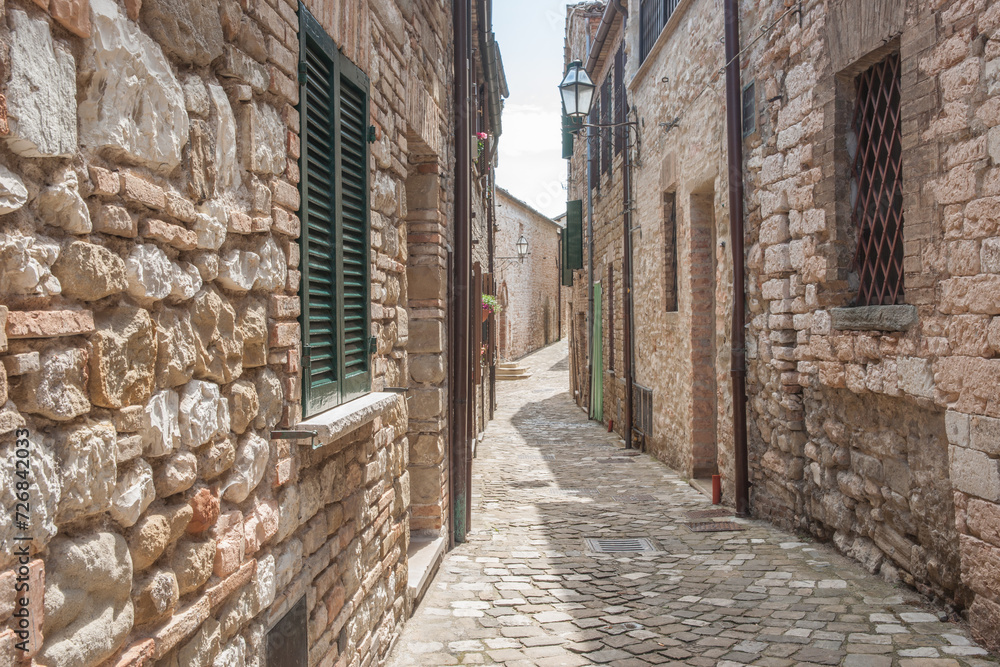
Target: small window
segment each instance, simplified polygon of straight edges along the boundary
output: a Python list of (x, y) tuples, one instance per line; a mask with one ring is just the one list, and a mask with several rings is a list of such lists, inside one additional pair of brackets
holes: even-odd
[(640, 5), (640, 63), (644, 62), (660, 34), (679, 4), (679, 0), (641, 0)]
[(591, 127), (587, 128), (588, 137), (587, 148), (588, 153), (589, 181), (589, 187), (592, 189), (597, 188), (599, 192), (601, 171), (600, 168), (600, 137), (599, 128), (595, 127), (599, 122), (601, 102), (600, 94), (597, 94), (588, 117), (588, 123)]
[(612, 128), (608, 127), (612, 124), (612, 110), (614, 97), (612, 72), (609, 72), (602, 87), (602, 98), (604, 102), (601, 109), (601, 123), (606, 126), (601, 130), (601, 169), (602, 173), (606, 173), (610, 176), (612, 172), (612, 165), (613, 159)]
[(856, 103), (847, 143), (851, 164), (851, 185), (850, 189), (852, 220), (857, 238), (855, 265), (859, 286), (857, 305), (891, 305), (903, 302), (903, 233), (900, 112), (900, 56), (892, 54), (862, 73), (855, 80)]
[(266, 650), (267, 654), (266, 667), (308, 667), (308, 617), (306, 605), (306, 599), (303, 595), (275, 625), (268, 633)]
[(745, 138), (756, 130), (756, 111), (755, 88), (754, 82), (750, 82), (743, 90), (742, 103), (742, 133)]
[(665, 281), (665, 312), (678, 312), (678, 288), (677, 243), (676, 198), (675, 193), (663, 193), (664, 247), (665, 269), (664, 273)]
[(614, 123), (620, 126), (614, 128), (615, 142), (614, 140), (614, 151), (616, 155), (621, 153), (625, 145), (628, 134), (628, 127), (623, 125), (627, 120), (626, 97), (624, 74), (626, 59), (623, 40), (615, 56), (614, 67), (614, 84), (615, 88), (614, 103)]
[(369, 345), (369, 194), (368, 153), (369, 81), (362, 71), (339, 52), (315, 18), (300, 4), (300, 35), (301, 193), (302, 313), (304, 414), (311, 416), (369, 392), (371, 384)]

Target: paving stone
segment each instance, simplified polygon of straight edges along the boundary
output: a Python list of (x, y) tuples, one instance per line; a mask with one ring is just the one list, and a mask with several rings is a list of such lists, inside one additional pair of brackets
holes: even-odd
[[(781, 667), (837, 664), (846, 667), (975, 667), (1000, 664), (971, 640), (964, 626), (940, 621), (933, 605), (913, 591), (893, 587), (822, 544), (805, 541), (761, 521), (747, 521), (742, 533), (695, 533), (679, 528), (693, 513), (713, 506), (681, 477), (647, 455), (624, 456), (622, 440), (581, 413), (566, 393), (565, 344), (560, 342), (520, 361), (531, 369), (532, 379), (498, 385), (498, 411), (479, 447), (473, 470), (473, 525), (467, 541), (447, 554), (426, 596), (404, 628), (386, 666), (462, 664), (555, 667), (602, 664), (626, 667), (654, 664)], [(599, 554), (588, 551), (583, 538), (649, 538), (661, 550), (652, 554)], [(657, 503), (617, 503), (614, 495), (652, 494)]]

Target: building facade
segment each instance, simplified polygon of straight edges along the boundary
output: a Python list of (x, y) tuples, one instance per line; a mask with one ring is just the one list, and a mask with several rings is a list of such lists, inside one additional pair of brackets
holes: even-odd
[[(0, 31), (10, 50), (4, 65), (0, 157), (0, 447), (6, 462), (0, 475), (4, 511), (18, 520), (0, 522), (0, 663), (28, 658), (45, 665), (262, 665), (282, 657), (313, 665), (368, 665), (384, 657), (414, 601), (408, 562), (411, 527), (450, 543), (455, 525), (450, 471), (455, 460), (469, 462), (470, 434), (447, 429), (458, 408), (456, 382), (472, 375), (454, 365), (471, 325), (446, 328), (457, 299), (468, 298), (471, 276), (453, 272), (445, 248), (469, 237), (474, 204), (485, 218), (491, 198), (468, 166), (474, 135), (466, 120), (483, 108), (493, 153), (499, 132), (499, 59), (490, 29), (490, 3), (380, 2), (178, 2), (8, 2)], [(496, 56), (473, 72), (460, 65), (474, 45), (492, 45)], [(14, 580), (30, 583), (30, 594), (14, 599)], [(463, 182), (473, 195), (457, 200), (455, 187)]]
[[(1000, 647), (1000, 539), (993, 527), (1000, 518), (1000, 414), (997, 407), (997, 332), (1000, 304), (997, 207), (1000, 10), (990, 2), (741, 1), (738, 6), (744, 51), (739, 57), (741, 98), (729, 100), (722, 84), (724, 17), (714, 2), (637, 0), (627, 3), (582, 3), (567, 9), (567, 61), (582, 60), (598, 88), (591, 124), (619, 123), (615, 52), (624, 42), (624, 114), (638, 123), (640, 141), (632, 147), (629, 189), (621, 193), (614, 139), (604, 140), (605, 128), (578, 130), (568, 142), (570, 199), (583, 200), (586, 268), (574, 272), (571, 323), (571, 386), (580, 404), (623, 434), (638, 433), (649, 451), (692, 479), (719, 472), (725, 502), (733, 502), (736, 448), (730, 370), (732, 317), (746, 328), (750, 503), (752, 514), (828, 541), (890, 580), (903, 582), (966, 613), (979, 640)], [(624, 213), (632, 212), (635, 374), (618, 377), (622, 337), (622, 262), (627, 258)], [(737, 105), (745, 161), (729, 168), (725, 109)], [(730, 225), (744, 228), (746, 274), (733, 279)], [(733, 220), (726, 193), (743, 175), (745, 219)], [(619, 383), (633, 382), (634, 422), (623, 426)], [(747, 312), (732, 314), (736, 290), (745, 290)]]
[[(499, 255), (497, 277), (497, 297), (502, 309), (497, 320), (497, 346), (500, 361), (513, 361), (561, 339), (562, 318), (560, 311), (563, 290), (560, 280), (560, 225), (501, 188), (497, 188), (496, 244)], [(528, 255), (522, 260), (518, 258), (517, 244), (522, 237), (528, 244)]]

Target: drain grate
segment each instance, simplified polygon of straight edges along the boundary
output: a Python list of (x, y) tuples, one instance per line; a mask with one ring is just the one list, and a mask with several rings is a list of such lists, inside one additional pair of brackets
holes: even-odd
[(654, 496), (647, 494), (640, 494), (636, 495), (620, 495), (612, 497), (614, 501), (626, 503), (639, 502), (654, 502), (657, 500)]
[(599, 553), (648, 553), (657, 551), (649, 539), (643, 538), (621, 538), (617, 539), (609, 538), (584, 538), (588, 551)]
[(710, 521), (708, 522), (702, 522), (688, 523), (687, 525), (690, 530), (694, 532), (716, 532), (739, 531), (745, 530), (744, 526), (731, 521), (715, 522)]
[(725, 517), (732, 516), (732, 510), (721, 509), (712, 509), (691, 511), (687, 513), (688, 518), (695, 519)]

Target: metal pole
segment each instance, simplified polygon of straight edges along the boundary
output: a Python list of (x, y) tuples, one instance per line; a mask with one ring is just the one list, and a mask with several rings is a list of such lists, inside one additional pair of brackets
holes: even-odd
[[(624, 435), (627, 450), (632, 448), (633, 411), (633, 389), (634, 381), (633, 354), (632, 269), (632, 212), (630, 192), (631, 188), (631, 169), (630, 148), (627, 140), (624, 152), (623, 187), (623, 211), (624, 243), (623, 271), (625, 279), (623, 287), (624, 295), (624, 315), (626, 319), (624, 323), (623, 341), (624, 371), (626, 383), (626, 401)], [(626, 137), (631, 137), (630, 126), (625, 126)]]
[(749, 483), (746, 408), (745, 294), (743, 145), (742, 140), (739, 13), (738, 0), (724, 0), (725, 27), (727, 146), (728, 150), (730, 223), (733, 260), (734, 299), (732, 321), (731, 375), (733, 398), (735, 486), (736, 511), (739, 516), (749, 516)]

